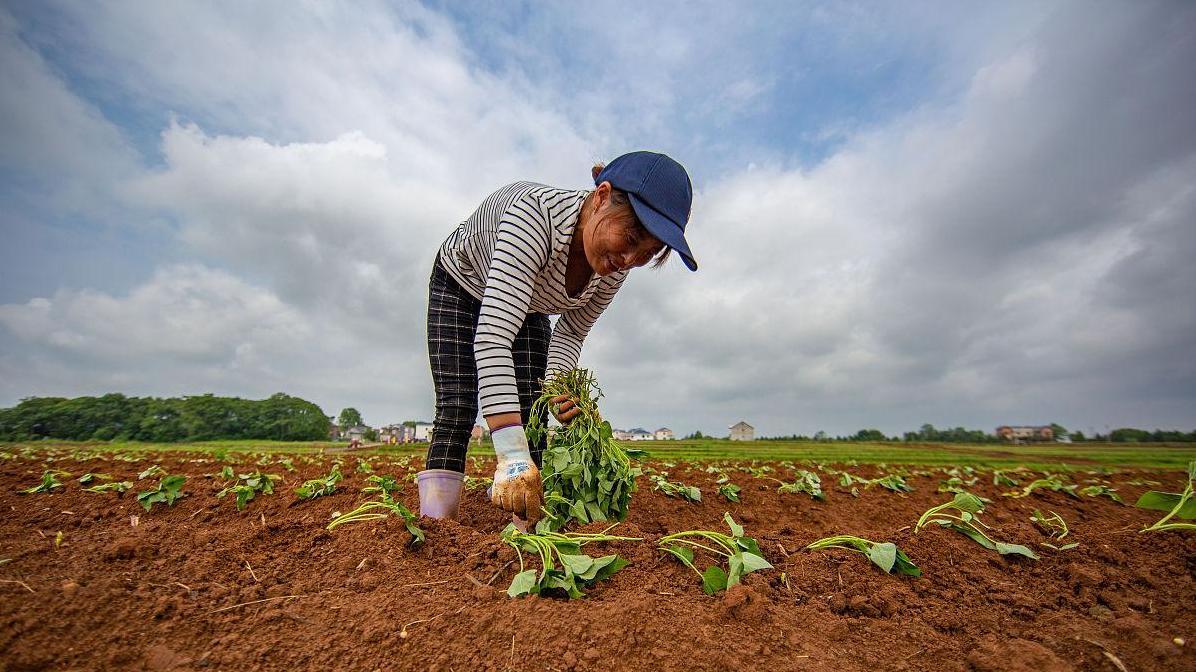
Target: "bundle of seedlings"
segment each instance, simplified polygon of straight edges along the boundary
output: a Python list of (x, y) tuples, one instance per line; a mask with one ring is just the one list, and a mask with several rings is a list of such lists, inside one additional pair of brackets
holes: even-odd
[[(532, 533), (520, 532), (512, 522), (500, 533), (503, 541), (517, 550), (521, 570), (513, 579), (507, 592), (511, 598), (532, 594), (539, 595), (558, 590), (562, 591), (571, 599), (584, 597), (582, 589), (611, 576), (627, 565), (627, 561), (615, 554), (595, 558), (583, 553), (580, 548), (591, 542), (640, 541), (640, 538), (623, 537), (606, 534), (615, 526), (608, 527), (602, 533), (558, 533), (554, 532)], [(539, 557), (542, 570), (526, 568), (523, 555), (525, 551)]]
[(860, 553), (866, 556), (877, 566), (887, 573), (892, 573), (895, 568), (901, 574), (912, 576), (921, 576), (921, 571), (910, 559), (907, 555), (891, 542), (875, 542), (864, 538), (847, 535), (838, 535), (817, 540), (804, 548), (808, 550), (817, 550), (833, 548), (847, 550)]
[[(659, 550), (670, 554), (695, 572), (702, 579), (703, 591), (710, 596), (739, 583), (743, 575), (759, 570), (772, 568), (771, 564), (764, 558), (755, 539), (744, 536), (744, 528), (735, 522), (729, 513), (724, 513), (724, 520), (731, 531), (731, 535), (703, 530), (684, 531), (661, 537), (658, 541)], [(719, 556), (720, 562), (710, 566), (703, 572), (695, 566), (695, 549)], [(721, 565), (721, 559), (725, 559), (727, 564), (726, 572)]]
[(978, 497), (967, 492), (956, 494), (953, 500), (927, 510), (919, 519), (915, 527), (915, 534), (928, 524), (934, 523), (967, 536), (986, 548), (997, 551), (1001, 554), (1016, 554), (1038, 560), (1038, 556), (1026, 546), (997, 541), (985, 533), (983, 529), (991, 529), (976, 516), (984, 511), (984, 502)]
[(1172, 518), (1189, 519), (1196, 518), (1196, 459), (1188, 464), (1187, 474), (1188, 480), (1183, 493), (1171, 493), (1151, 490), (1143, 494), (1136, 503), (1137, 507), (1147, 509), (1165, 511), (1169, 512), (1163, 518), (1140, 531), (1185, 530), (1196, 530), (1196, 524), (1188, 523), (1169, 522)]
[[(527, 428), (528, 439), (533, 444), (548, 435), (548, 443), (543, 453), (541, 473), (544, 487), (544, 516), (537, 525), (537, 532), (556, 532), (575, 520), (582, 524), (594, 521), (622, 521), (626, 518), (631, 495), (636, 489), (636, 477), (641, 472), (631, 464), (631, 458), (642, 456), (643, 452), (623, 448), (614, 438), (610, 424), (599, 416), (597, 401), (602, 395), (591, 373), (584, 368), (556, 372), (552, 379), (544, 383), (541, 396), (533, 403)], [(547, 425), (539, 420), (546, 412), (553, 399), (563, 395), (570, 397), (580, 411), (568, 424), (549, 434)]]

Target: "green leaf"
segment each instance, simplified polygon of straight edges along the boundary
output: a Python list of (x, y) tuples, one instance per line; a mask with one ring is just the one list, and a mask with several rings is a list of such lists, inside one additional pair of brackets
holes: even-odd
[(592, 571), (593, 577), (587, 581), (596, 581), (608, 578), (631, 563), (617, 555), (611, 555), (595, 559), (595, 567)]
[[(1169, 512), (1179, 504), (1182, 498), (1181, 494), (1156, 491), (1145, 492), (1134, 505), (1139, 508)], [(1183, 519), (1191, 519), (1196, 518), (1196, 497), (1186, 500), (1175, 517)]]
[(978, 496), (965, 492), (963, 493), (957, 493), (952, 503), (954, 507), (962, 511), (970, 513), (979, 513), (983, 511), (984, 507), (984, 503)]
[(728, 586), (728, 581), (727, 574), (717, 565), (713, 565), (706, 570), (702, 575), (703, 585), (703, 591), (708, 595), (714, 595), (720, 591), (725, 590)]
[(746, 552), (739, 554), (743, 565), (743, 574), (745, 574), (760, 570), (774, 568), (763, 556), (754, 553)]
[(995, 550), (1004, 555), (1012, 554), (1024, 556), (1035, 560), (1039, 560), (1039, 556), (1025, 546), (1017, 544), (1012, 544), (1001, 542), (995, 542)]
[(573, 574), (579, 576), (586, 574), (592, 568), (595, 563), (594, 559), (587, 555), (579, 555), (559, 554), (560, 562)]
[(724, 514), (724, 520), (727, 524), (731, 532), (733, 537), (742, 537), (744, 534), (744, 528), (733, 520), (729, 512)]
[(537, 572), (533, 569), (528, 569), (517, 574), (512, 581), (507, 592), (510, 597), (517, 597), (531, 593), (537, 584), (536, 577)]
[(896, 545), (890, 542), (876, 543), (866, 552), (871, 561), (887, 573), (892, 571), (897, 559), (897, 549)]
[(916, 577), (921, 576), (922, 572), (910, 559), (905, 553), (898, 549), (895, 567), (900, 573), (907, 575)]

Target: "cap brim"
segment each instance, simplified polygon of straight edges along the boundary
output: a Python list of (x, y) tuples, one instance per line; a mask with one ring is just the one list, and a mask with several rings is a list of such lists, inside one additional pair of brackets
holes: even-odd
[(667, 246), (677, 252), (681, 257), (684, 264), (692, 271), (697, 271), (697, 264), (684, 237), (683, 231), (680, 227), (633, 192), (627, 193), (638, 219), (646, 229)]

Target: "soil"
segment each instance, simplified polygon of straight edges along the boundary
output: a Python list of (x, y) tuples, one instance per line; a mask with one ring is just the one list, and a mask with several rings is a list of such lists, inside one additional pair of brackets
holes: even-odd
[[(650, 491), (646, 477), (618, 534), (645, 538), (587, 550), (621, 554), (632, 564), (579, 599), (506, 597), (505, 589), (520, 566), (496, 534), (509, 522), (478, 489), (467, 492), (459, 522), (423, 520), (428, 542), (416, 550), (399, 518), (324, 529), (333, 511), (349, 511), (365, 498), (355, 456), (346, 456), (342, 486), (336, 495), (299, 502), (291, 490), (303, 480), (326, 474), (333, 457), (295, 458), (295, 473), (273, 464), (264, 470), (286, 476), (274, 495), (260, 495), (239, 513), (232, 498), (217, 499), (216, 461), (181, 451), (138, 461), (59, 459), (47, 464), (38, 456), (0, 460), (0, 587), (0, 672), (24, 670), (728, 670), (1196, 670), (1196, 533), (1137, 533), (1161, 515), (1100, 499), (1040, 491), (1025, 499), (1006, 498), (986, 477), (971, 491), (994, 500), (984, 518), (997, 538), (1034, 547), (1041, 561), (1001, 556), (950, 530), (910, 528), (924, 510), (952, 497), (936, 491), (942, 475), (928, 469), (908, 479), (917, 490), (905, 495), (874, 487), (853, 496), (824, 473), (827, 501), (776, 493), (776, 483), (731, 470), (744, 501), (730, 504), (715, 493), (715, 476), (683, 465), (668, 468), (670, 478), (701, 486), (704, 501), (694, 504)], [(727, 510), (755, 537), (775, 569), (749, 574), (742, 585), (708, 598), (694, 572), (654, 550), (655, 538), (682, 529), (720, 529)], [(149, 479), (124, 495), (85, 493), (74, 479), (91, 470), (130, 480), (152, 463), (188, 476), (184, 500), (146, 513), (134, 497)], [(858, 553), (800, 550), (815, 538), (844, 533), (897, 543), (924, 572), (919, 578), (886, 575)], [(1055, 510), (1067, 520), (1078, 548), (1052, 552), (1028, 518), (1035, 508)], [(1123, 470), (1104, 478), (1130, 503), (1150, 487), (1125, 482), (1151, 478), (1172, 492), (1184, 481), (1181, 472)], [(65, 490), (20, 496), (50, 467), (70, 471)], [(379, 472), (406, 474), (415, 469), (385, 457), (371, 462)], [(415, 484), (406, 483), (401, 499), (416, 510)], [(875, 467), (850, 467), (866, 478), (881, 474)], [(485, 474), (492, 464), (475, 461), (470, 473)], [(251, 458), (241, 457), (238, 471), (253, 470)], [(1101, 477), (1077, 471), (1074, 481)]]

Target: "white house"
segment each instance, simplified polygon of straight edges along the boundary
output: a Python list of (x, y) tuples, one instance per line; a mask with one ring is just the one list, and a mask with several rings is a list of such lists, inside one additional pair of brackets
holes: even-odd
[(637, 441), (654, 440), (654, 435), (643, 428), (634, 428), (629, 432), (631, 441)]
[(730, 426), (730, 440), (750, 441), (754, 440), (754, 428), (750, 425), (743, 421)]
[(356, 440), (360, 441), (364, 440), (364, 434), (370, 428), (360, 425), (353, 426), (344, 431), (342, 436), (350, 441)]
[(417, 441), (430, 442), (433, 427), (433, 423), (421, 422), (416, 422), (414, 428), (414, 440)]
[(674, 434), (671, 429), (663, 427), (658, 429), (654, 432), (654, 436), (655, 440), (672, 440), (675, 438)]
[(614, 429), (612, 432), (613, 438), (618, 441), (628, 441), (632, 439), (632, 434), (626, 430), (620, 429)]

